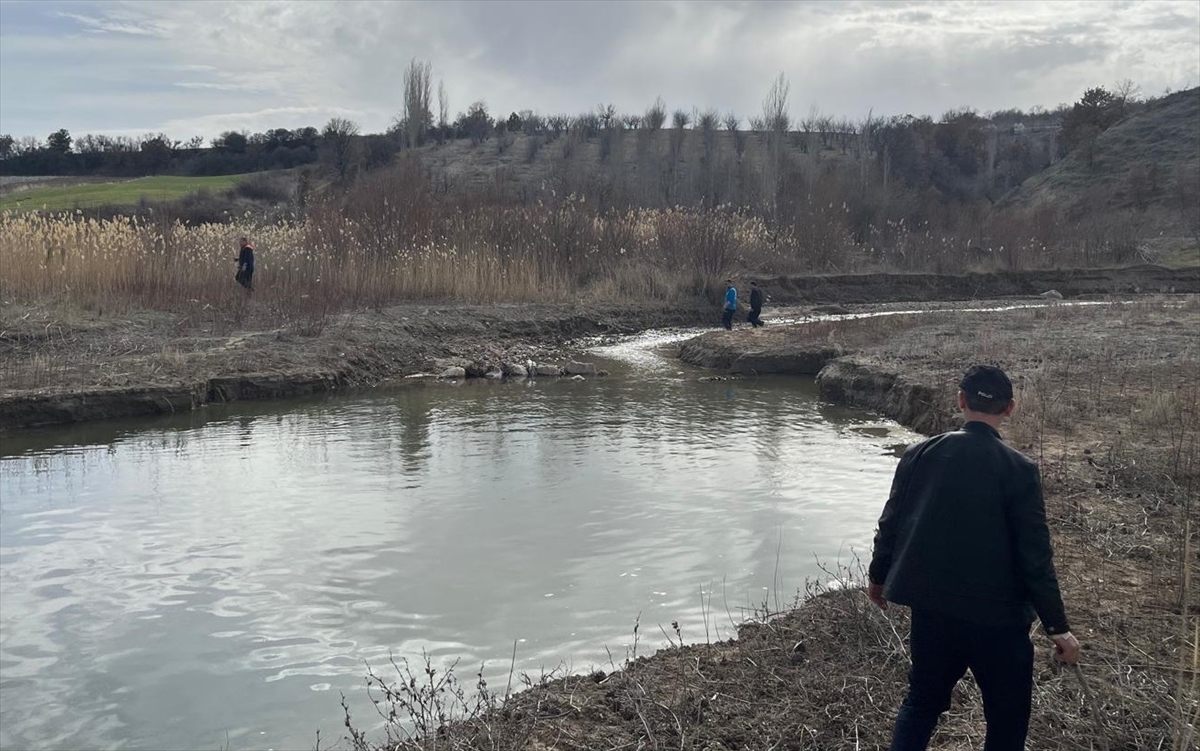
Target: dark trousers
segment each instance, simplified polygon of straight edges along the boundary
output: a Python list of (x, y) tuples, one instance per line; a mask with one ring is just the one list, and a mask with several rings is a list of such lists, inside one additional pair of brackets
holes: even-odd
[(761, 309), (752, 309), (747, 317), (747, 321), (755, 327), (759, 327), (764, 325), (760, 318)]
[(987, 730), (984, 751), (1023, 751), (1029, 723), (1032, 685), (1033, 650), (1028, 627), (1003, 627), (979, 625), (930, 611), (913, 609), (912, 614), (910, 644), (912, 667), (909, 677), (909, 691), (899, 710), (890, 751), (925, 751), (941, 712), (950, 708), (952, 689), (970, 667), (982, 694)]
[(735, 311), (731, 310), (724, 310), (722, 317), (722, 325), (728, 330), (732, 330), (732, 322)]
[(240, 270), (239, 270), (235, 276), (235, 280), (244, 287), (248, 289), (253, 289), (252, 284), (252, 279), (254, 271), (253, 268), (245, 268)]

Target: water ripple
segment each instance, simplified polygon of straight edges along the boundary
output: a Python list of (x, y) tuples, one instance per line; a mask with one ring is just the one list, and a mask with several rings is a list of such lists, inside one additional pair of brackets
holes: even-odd
[(534, 386), (479, 383), (277, 405), (235, 405), (153, 422), (92, 428), (80, 442), (46, 433), (43, 446), (0, 459), (0, 746), (30, 748), (207, 748), (308, 747), (318, 726), (331, 738), (340, 733), (336, 691), (346, 693), (355, 713), (372, 711), (362, 688), (366, 665), (391, 676), (390, 659), (463, 665), (465, 680), (482, 665), (489, 683), (504, 685), (516, 643), (515, 670), (585, 669), (623, 658), (640, 612), (643, 653), (663, 643), (656, 624), (678, 620), (690, 640), (723, 628), (700, 598), (714, 598), (735, 617), (775, 588), (776, 569), (792, 589), (817, 572), (812, 561), (866, 545), (894, 467), (894, 447), (912, 437), (895, 425), (852, 410), (830, 415), (819, 409), (811, 384), (785, 379), (701, 384), (658, 359), (651, 338), (622, 351), (644, 353), (660, 377), (541, 381)]

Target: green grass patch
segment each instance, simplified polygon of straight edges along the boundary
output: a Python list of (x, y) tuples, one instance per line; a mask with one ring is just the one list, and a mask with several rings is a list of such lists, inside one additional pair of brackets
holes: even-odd
[(1186, 247), (1178, 249), (1167, 255), (1162, 259), (1161, 263), (1167, 266), (1177, 268), (1200, 266), (1200, 245), (1193, 245), (1190, 247)]
[(170, 176), (158, 176), (98, 183), (85, 183), (35, 188), (15, 192), (0, 198), (0, 211), (39, 210), (60, 211), (109, 205), (136, 205), (140, 200), (161, 201), (174, 200), (203, 189), (213, 192), (221, 192), (232, 188), (250, 175), (248, 174), (196, 177)]

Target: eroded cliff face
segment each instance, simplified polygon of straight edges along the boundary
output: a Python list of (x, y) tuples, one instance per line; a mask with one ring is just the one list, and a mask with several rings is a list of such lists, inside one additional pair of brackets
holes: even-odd
[(851, 356), (836, 359), (828, 363), (819, 373), (816, 380), (821, 397), (830, 401), (876, 411), (918, 432), (928, 435), (937, 434), (956, 427), (961, 420), (947, 408), (953, 405), (953, 393), (931, 384), (915, 382), (880, 365), (856, 362)]
[(701, 367), (723, 370), (735, 374), (781, 374), (807, 376), (814, 376), (829, 362), (843, 353), (837, 346), (797, 344), (780, 346), (757, 346), (754, 341), (732, 338), (724, 332), (711, 332), (683, 342), (680, 346), (679, 356), (684, 362)]

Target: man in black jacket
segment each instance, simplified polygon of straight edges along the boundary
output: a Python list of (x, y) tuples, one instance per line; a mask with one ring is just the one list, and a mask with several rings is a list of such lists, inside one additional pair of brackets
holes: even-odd
[(248, 290), (253, 291), (253, 279), (255, 263), (254, 250), (255, 250), (248, 237), (244, 236), (240, 238), (240, 248), (239, 255), (237, 259), (238, 269), (234, 279)]
[(763, 293), (755, 281), (751, 281), (750, 305), (751, 311), (746, 320), (756, 328), (764, 325), (760, 317), (764, 299)]
[(1058, 659), (1072, 665), (1079, 658), (1079, 645), (1069, 629), (1053, 563), (1038, 466), (1002, 441), (997, 428), (1015, 409), (1010, 379), (997, 367), (975, 365), (961, 379), (958, 400), (965, 422), (961, 429), (930, 438), (907, 449), (897, 468), (889, 497), (879, 521), (869, 573), (868, 597), (884, 610), (891, 601), (912, 609), (910, 645), (912, 661), (908, 693), (899, 710), (891, 751), (924, 751), (941, 713), (949, 708), (952, 689), (969, 667), (982, 692), (987, 728), (985, 751), (1023, 750), (1030, 717), (1033, 651), (1028, 632), (1036, 614), (1056, 648)]

